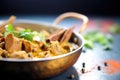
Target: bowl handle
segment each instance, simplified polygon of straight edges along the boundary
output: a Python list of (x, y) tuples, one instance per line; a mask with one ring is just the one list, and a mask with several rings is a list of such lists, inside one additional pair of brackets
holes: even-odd
[(66, 12), (68, 13), (64, 13), (57, 17), (53, 23), (54, 26), (57, 26), (60, 22), (66, 18), (70, 18), (68, 17), (73, 18), (75, 18), (83, 20), (83, 23), (79, 30), (79, 34), (80, 33), (85, 30), (86, 26), (87, 28), (88, 21), (88, 17), (82, 14), (74, 12)]

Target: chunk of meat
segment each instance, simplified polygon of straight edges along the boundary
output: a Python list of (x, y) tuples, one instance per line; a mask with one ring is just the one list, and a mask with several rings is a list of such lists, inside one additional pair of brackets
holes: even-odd
[(56, 54), (54, 55), (58, 55), (63, 54), (68, 52), (62, 48), (58, 42), (59, 41), (53, 41), (51, 45), (50, 43), (50, 47), (47, 49), (51, 51), (51, 53)]
[(39, 45), (37, 44), (35, 44), (27, 40), (22, 40), (23, 46), (24, 49), (22, 50), (25, 50), (27, 52), (37, 52), (39, 49)]
[(24, 51), (16, 51), (18, 52), (14, 52), (8, 56), (11, 58), (24, 59), (28, 59), (29, 58), (28, 54)]
[(32, 42), (36, 44), (40, 47), (38, 48), (44, 47), (42, 46), (46, 43), (38, 41), (34, 41)]
[(13, 34), (8, 34), (6, 38), (5, 39), (5, 49), (9, 52), (20, 51), (22, 47), (22, 43), (20, 39), (16, 38)]
[(2, 37), (1, 39), (0, 37), (0, 42), (2, 42), (6, 39)]
[(2, 35), (5, 31), (5, 24), (4, 24), (0, 26), (0, 33), (2, 33)]

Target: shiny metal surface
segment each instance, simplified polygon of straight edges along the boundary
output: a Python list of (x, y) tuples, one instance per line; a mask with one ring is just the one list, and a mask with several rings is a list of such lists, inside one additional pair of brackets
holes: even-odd
[[(81, 53), (84, 42), (82, 36), (78, 35), (80, 34), (74, 33), (73, 34), (71, 40), (72, 42), (75, 36), (76, 37), (78, 41), (77, 42), (77, 43), (80, 47), (77, 49), (69, 53), (54, 57), (48, 58), (43, 58), (35, 60), (24, 60), (16, 59), (18, 60), (14, 59), (1, 59), (0, 62), (0, 71), (4, 72), (7, 75), (9, 75), (9, 73), (14, 75), (15, 74), (23, 73), (18, 77), (21, 77), (22, 75), (22, 74), (26, 74), (30, 76), (31, 76), (31, 78), (35, 79), (42, 78), (46, 78), (54, 76), (59, 74), (63, 72), (72, 66), (77, 60)], [(23, 22), (19, 22), (14, 25), (21, 26), (27, 28), (32, 28), (30, 29), (35, 30), (39, 31), (39, 30), (44, 28), (45, 29), (51, 31), (49, 32), (53, 32), (56, 28), (57, 30), (57, 27), (45, 25), (46, 24), (35, 24), (37, 23), (32, 24), (30, 21), (29, 23)]]

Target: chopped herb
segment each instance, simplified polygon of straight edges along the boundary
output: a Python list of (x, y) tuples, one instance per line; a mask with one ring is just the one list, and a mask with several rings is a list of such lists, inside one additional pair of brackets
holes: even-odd
[(107, 39), (110, 43), (113, 42), (113, 38), (112, 35), (109, 34), (107, 35), (106, 36)]
[[(85, 44), (84, 47), (88, 49), (93, 49), (94, 47), (94, 43), (97, 43), (103, 46), (104, 48), (104, 50), (110, 50), (112, 48), (108, 45), (113, 42), (113, 39), (111, 35), (109, 34), (110, 35), (106, 35), (99, 31), (90, 31), (92, 32), (87, 32), (87, 33), (83, 35), (85, 40)], [(108, 49), (108, 48), (109, 48), (110, 49)]]
[(21, 35), (18, 37), (26, 39), (30, 41), (34, 40), (33, 39), (33, 35), (30, 33), (25, 33)]
[(106, 45), (103, 47), (105, 51), (106, 50), (111, 50), (112, 49), (112, 45), (111, 47), (108, 43), (108, 45)]
[(33, 40), (33, 36), (35, 35), (31, 34), (31, 30), (29, 29), (25, 29), (27, 30), (20, 31), (19, 34), (19, 38), (23, 38), (28, 40), (31, 41)]
[(5, 31), (4, 35), (5, 37), (9, 34), (11, 33), (15, 35), (15, 36), (19, 38), (23, 38), (29, 40), (29, 41), (33, 41), (34, 38), (36, 40), (37, 37), (37, 40), (41, 41), (45, 41), (45, 35), (43, 33), (35, 31), (32, 32), (31, 29), (26, 29), (19, 32), (15, 31), (12, 24), (9, 24), (5, 26)]
[(86, 40), (85, 41), (84, 47), (86, 48), (93, 49), (94, 46), (92, 41)]
[(12, 33), (17, 37), (19, 37), (19, 32), (15, 31)]
[(5, 26), (5, 31), (4, 35), (5, 37), (9, 34), (14, 32), (14, 29), (12, 25), (13, 24), (9, 24)]

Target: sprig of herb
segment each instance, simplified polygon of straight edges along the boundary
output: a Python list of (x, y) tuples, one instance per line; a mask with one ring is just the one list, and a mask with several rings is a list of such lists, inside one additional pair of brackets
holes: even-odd
[(14, 32), (14, 30), (13, 25), (9, 24), (5, 26), (5, 31), (4, 35), (5, 37), (9, 34)]
[(5, 37), (9, 34), (11, 33), (15, 35), (15, 36), (19, 38), (23, 38), (29, 40), (29, 41), (33, 41), (36, 36), (37, 36), (38, 40), (41, 41), (45, 41), (45, 35), (43, 33), (35, 31), (31, 31), (31, 29), (26, 29), (19, 32), (14, 30), (14, 29), (12, 24), (9, 24), (5, 26), (5, 31), (4, 35)]
[(33, 36), (35, 35), (32, 34), (30, 29), (26, 29), (24, 30), (19, 32), (19, 36), (17, 37), (26, 39), (28, 40), (31, 41), (33, 40)]

